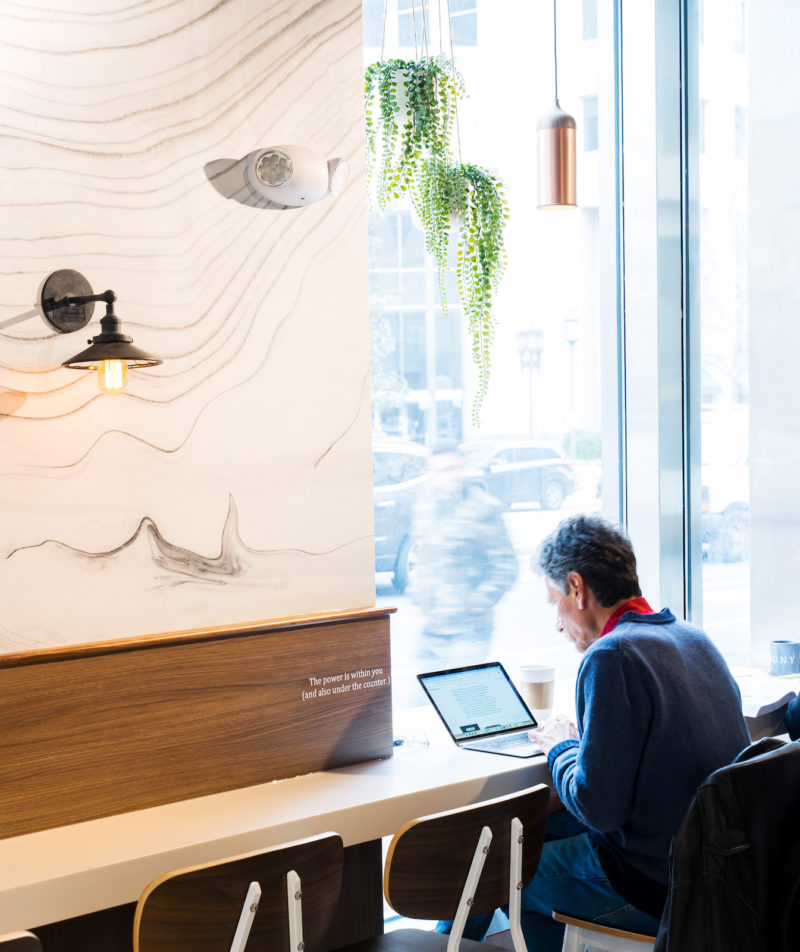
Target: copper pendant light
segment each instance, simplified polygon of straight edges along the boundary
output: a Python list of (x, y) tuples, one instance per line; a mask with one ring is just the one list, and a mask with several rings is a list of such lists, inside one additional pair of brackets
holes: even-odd
[(537, 124), (538, 179), (538, 208), (576, 207), (576, 124), (574, 118), (560, 107), (558, 96), (556, 10), (556, 0), (553, 0), (554, 78), (554, 103), (552, 109), (540, 118)]

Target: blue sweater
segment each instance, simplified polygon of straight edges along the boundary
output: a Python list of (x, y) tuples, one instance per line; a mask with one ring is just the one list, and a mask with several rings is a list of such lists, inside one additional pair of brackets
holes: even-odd
[(613, 631), (596, 641), (585, 653), (577, 675), (576, 698), (579, 741), (564, 741), (550, 750), (549, 763), (555, 788), (566, 808), (592, 830), (602, 866), (616, 890), (630, 902), (658, 916), (666, 891), (670, 842), (698, 786), (711, 772), (731, 762), (751, 741), (742, 713), (740, 693), (721, 654), (702, 631), (676, 619), (668, 609), (652, 614), (624, 613)]

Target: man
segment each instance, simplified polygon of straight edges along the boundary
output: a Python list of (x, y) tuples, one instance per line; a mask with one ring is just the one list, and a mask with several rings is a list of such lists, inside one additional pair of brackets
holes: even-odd
[(785, 725), (792, 741), (800, 739), (800, 696), (796, 696), (788, 705), (785, 715)]
[[(596, 516), (578, 516), (567, 519), (544, 541), (533, 568), (544, 576), (548, 597), (557, 609), (557, 625), (584, 655), (577, 674), (576, 693), (577, 726), (560, 715), (531, 732), (548, 757), (554, 787), (566, 809), (552, 815), (537, 874), (522, 896), (522, 924), (529, 952), (559, 952), (564, 928), (550, 919), (553, 909), (615, 927), (655, 932), (666, 896), (669, 844), (697, 787), (711, 772), (731, 762), (750, 742), (741, 709), (740, 693), (722, 656), (702, 631), (675, 618), (667, 608), (655, 613), (641, 595), (632, 548), (625, 534)], [(465, 935), (474, 938), (489, 925), (480, 917), (470, 921)]]

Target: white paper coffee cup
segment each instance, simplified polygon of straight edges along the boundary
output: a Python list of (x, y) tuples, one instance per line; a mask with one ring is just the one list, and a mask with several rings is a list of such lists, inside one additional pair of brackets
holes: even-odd
[(552, 712), (555, 681), (555, 666), (543, 664), (528, 664), (520, 667), (519, 682), (520, 694), (538, 722), (548, 719)]

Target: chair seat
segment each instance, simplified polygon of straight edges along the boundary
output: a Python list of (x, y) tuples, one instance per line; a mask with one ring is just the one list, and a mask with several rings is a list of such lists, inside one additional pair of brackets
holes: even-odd
[(587, 946), (597, 952), (645, 952), (655, 945), (655, 936), (650, 934), (630, 931), (607, 926), (588, 920), (576, 918), (554, 911), (553, 919), (566, 925), (562, 952), (582, 952)]
[(21, 931), (0, 936), (0, 952), (42, 952), (42, 947), (37, 936), (27, 931)]
[[(406, 928), (391, 931), (347, 946), (347, 952), (445, 952), (449, 938), (447, 934), (421, 929)], [(486, 945), (479, 941), (462, 938), (459, 946), (460, 952), (486, 952)]]

